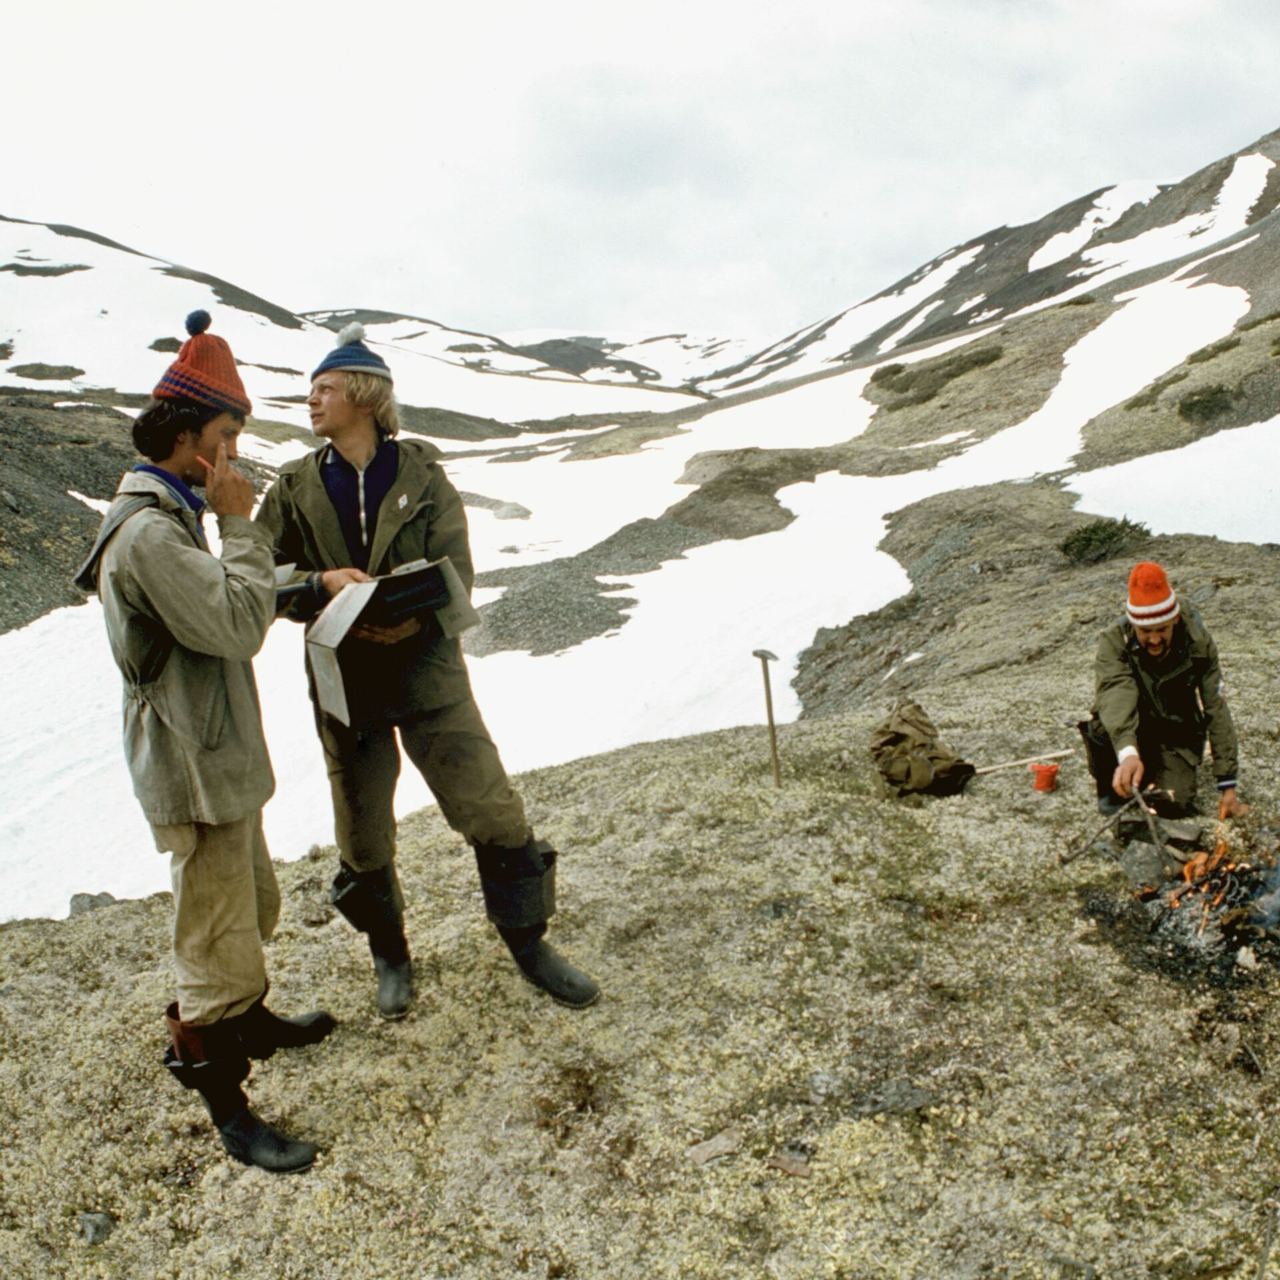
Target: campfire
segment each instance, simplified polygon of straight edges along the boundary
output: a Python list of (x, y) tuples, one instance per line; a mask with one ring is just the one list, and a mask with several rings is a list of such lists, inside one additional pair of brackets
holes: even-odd
[(1261, 956), (1280, 959), (1280, 833), (1268, 829), (1254, 830), (1217, 823), (1208, 831), (1198, 820), (1163, 820), (1140, 814), (1117, 823), (1116, 843), (1120, 846), (1119, 862), (1128, 877), (1135, 896), (1148, 914), (1151, 939), (1173, 950), (1205, 960), (1230, 957), (1239, 968), (1255, 969)]

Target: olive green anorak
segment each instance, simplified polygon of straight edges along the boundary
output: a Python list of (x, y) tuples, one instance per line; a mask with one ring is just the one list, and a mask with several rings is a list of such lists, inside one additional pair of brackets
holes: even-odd
[(1219, 788), (1236, 785), (1238, 762), (1237, 736), (1226, 700), (1216, 644), (1195, 610), (1182, 603), (1169, 654), (1161, 661), (1152, 660), (1139, 645), (1131, 623), (1123, 618), (1099, 636), (1095, 667), (1095, 709), (1117, 753), (1133, 746), (1145, 760), (1157, 749), (1172, 751), (1194, 768), (1202, 759), (1206, 735), (1212, 751), (1213, 769)]
[[(470, 698), (471, 692), (459, 639), (443, 637), (435, 628), (425, 627), (422, 632), (394, 645), (381, 645), (348, 637), (337, 650), (353, 725), (393, 722)], [(427, 441), (397, 439), (398, 462), (395, 480), (379, 509), (367, 570), (377, 577), (418, 559), (435, 560), (447, 555), (469, 593), (475, 579), (462, 500), (438, 463), (440, 452)], [(284, 465), (255, 517), (274, 541), (276, 564), (295, 564), (299, 574), (349, 567), (352, 558), (319, 469), (328, 445)]]

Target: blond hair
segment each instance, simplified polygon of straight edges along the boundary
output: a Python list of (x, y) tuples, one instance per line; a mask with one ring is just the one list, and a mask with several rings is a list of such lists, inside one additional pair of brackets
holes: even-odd
[(348, 370), (344, 372), (343, 394), (346, 401), (360, 408), (366, 408), (372, 411), (376, 425), (392, 437), (398, 434), (400, 427), (400, 418), (392, 384), (388, 378), (376, 375)]

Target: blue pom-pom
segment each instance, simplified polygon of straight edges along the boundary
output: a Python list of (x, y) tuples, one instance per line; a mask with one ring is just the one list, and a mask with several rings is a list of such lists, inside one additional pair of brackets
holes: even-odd
[(211, 326), (211, 317), (207, 311), (201, 309), (192, 312), (186, 317), (185, 326), (187, 333), (193, 337), (206, 331)]

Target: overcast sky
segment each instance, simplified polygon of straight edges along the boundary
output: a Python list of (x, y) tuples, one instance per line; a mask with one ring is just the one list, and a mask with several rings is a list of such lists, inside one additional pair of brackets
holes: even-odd
[(633, 336), (670, 331), (771, 338), (854, 304), (947, 248), (994, 226), (1028, 221), (1090, 190), (1126, 179), (1176, 180), (1280, 126), (1280, 12), (1271, 0), (732, 0), (648, 0), (628, 6), (578, 0), (230, 1), (192, 5), (176, 0), (16, 0), (6, 7), (0, 215), (83, 226), (143, 251), (226, 278), (294, 310), (356, 306), (402, 311), (485, 332), (546, 328)]

